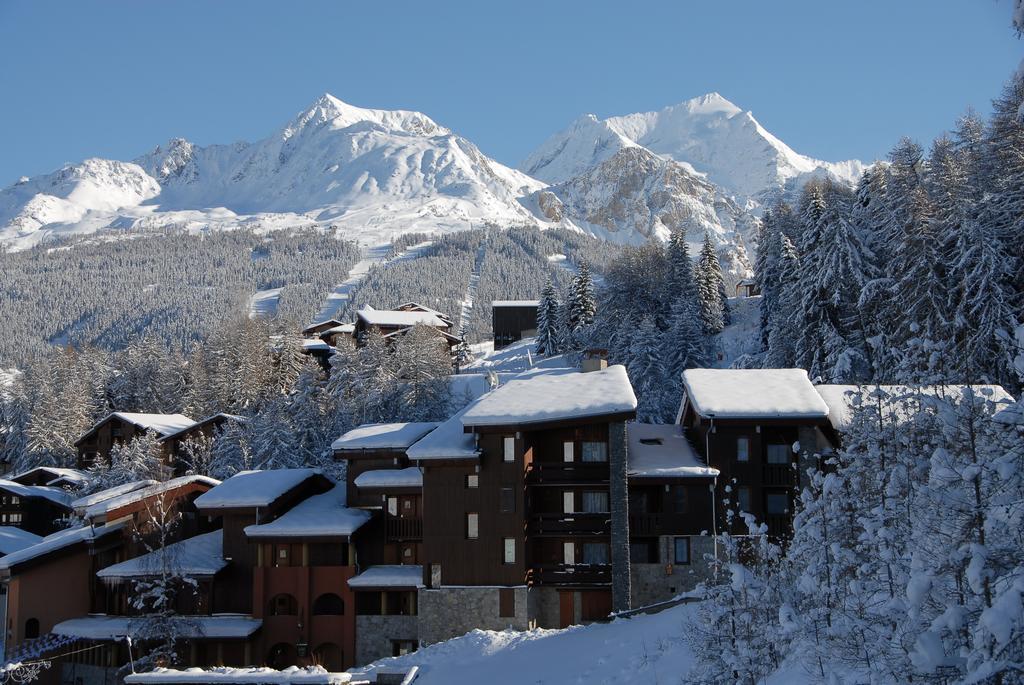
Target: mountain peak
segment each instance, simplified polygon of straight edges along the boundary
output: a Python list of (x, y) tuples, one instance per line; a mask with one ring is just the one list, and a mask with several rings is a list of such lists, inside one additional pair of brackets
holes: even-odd
[(398, 131), (418, 135), (441, 135), (449, 132), (421, 112), (401, 110), (385, 110), (362, 108), (349, 104), (329, 93), (325, 92), (305, 110), (297, 115), (284, 131), (284, 137), (289, 138), (304, 129), (311, 126), (317, 128), (329, 124), (331, 129), (342, 129), (359, 123), (368, 122), (389, 130)]
[(711, 114), (720, 112), (730, 116), (740, 113), (742, 109), (717, 92), (713, 91), (692, 99), (683, 102), (678, 105), (666, 108), (666, 110), (672, 110), (680, 108), (694, 114)]

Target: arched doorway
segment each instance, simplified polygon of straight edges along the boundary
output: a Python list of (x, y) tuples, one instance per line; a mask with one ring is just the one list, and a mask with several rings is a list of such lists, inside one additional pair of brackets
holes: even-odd
[(298, 603), (294, 596), (286, 593), (282, 593), (272, 597), (267, 606), (266, 614), (269, 616), (294, 616), (298, 615)]
[(314, 664), (323, 666), (328, 672), (339, 672), (344, 670), (343, 655), (342, 649), (336, 643), (324, 643), (316, 647), (313, 653)]
[(344, 601), (339, 595), (332, 593), (325, 593), (316, 598), (313, 605), (312, 615), (344, 615)]

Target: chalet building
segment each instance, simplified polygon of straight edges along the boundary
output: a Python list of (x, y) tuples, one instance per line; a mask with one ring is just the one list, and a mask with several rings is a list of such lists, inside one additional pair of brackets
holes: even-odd
[(741, 280), (736, 284), (735, 291), (736, 297), (753, 297), (761, 294), (760, 289), (755, 279), (749, 278)]
[(539, 305), (539, 300), (497, 300), (492, 302), (492, 329), (494, 344), (494, 349), (501, 349), (524, 338), (537, 336), (537, 316)]
[(302, 335), (307, 338), (319, 338), (323, 333), (332, 328), (339, 326), (344, 325), (344, 322), (332, 318), (312, 323), (301, 331)]
[(91, 669), (119, 665), (127, 658), (123, 644), (117, 644), (126, 631), (116, 632), (107, 621), (109, 615), (125, 605), (120, 589), (99, 580), (96, 574), (104, 568), (143, 554), (146, 550), (140, 540), (150, 534), (156, 510), (180, 514), (180, 523), (174, 532), (177, 537), (188, 538), (206, 532), (205, 523), (196, 513), (194, 502), (199, 495), (215, 486), (219, 481), (199, 476), (191, 476), (138, 487), (119, 486), (71, 503), (72, 508), (81, 513), (85, 524), (52, 533), (35, 543), (0, 557), (1, 611), (4, 619), (3, 652), (7, 661), (44, 657), (56, 651), (73, 651), (71, 644), (105, 642), (102, 649), (89, 651), (91, 664), (74, 661), (58, 661), (41, 679), (45, 682), (73, 682)]
[[(83, 470), (100, 461), (109, 463), (111, 449), (115, 445), (127, 442), (138, 436), (152, 432), (159, 438), (164, 438), (193, 425), (196, 421), (181, 414), (155, 414), (120, 412), (113, 412), (93, 426), (76, 441), (75, 445), (78, 451), (78, 469)], [(169, 459), (170, 454), (165, 454), (165, 459)]]
[(50, 486), (24, 485), (14, 481), (0, 479), (0, 526), (10, 526), (38, 535), (48, 535), (62, 527), (61, 523), (71, 512), (70, 502), (72, 498), (64, 488)]
[(355, 346), (355, 340), (354, 336), (355, 330), (355, 324), (351, 323), (345, 323), (330, 328), (324, 331), (319, 335), (319, 339), (331, 346), (336, 348), (342, 345)]
[[(715, 513), (719, 531), (727, 529), (726, 510), (748, 513), (767, 525), (769, 536), (787, 536), (791, 530), (794, 499), (807, 467), (814, 456), (835, 443), (835, 435), (829, 420), (829, 408), (802, 369), (735, 370), (731, 369), (690, 369), (683, 373), (683, 396), (677, 422), (682, 425), (700, 461), (719, 472), (716, 491)], [(746, 534), (746, 526), (740, 517), (735, 516), (729, 533)]]
[(249, 421), (246, 417), (225, 413), (218, 413), (200, 420), (167, 435), (160, 440), (168, 455), (176, 475), (182, 475), (187, 466), (182, 459), (184, 455), (184, 444), (191, 440), (211, 440), (219, 429), (229, 423), (244, 425)]
[(404, 335), (414, 326), (421, 325), (435, 329), (452, 348), (462, 340), (451, 333), (454, 324), (449, 318), (435, 311), (411, 303), (404, 305), (407, 309), (391, 310), (378, 310), (368, 306), (357, 311), (353, 331), (353, 337), (360, 345), (369, 331), (377, 332), (386, 339)]
[(449, 327), (454, 327), (454, 320), (446, 314), (416, 302), (405, 302), (394, 309), (397, 311), (420, 312), (434, 315), (439, 319), (449, 325)]
[(9, 477), (11, 481), (28, 486), (45, 486), (76, 489), (88, 482), (89, 476), (83, 471), (77, 469), (43, 466), (39, 466)]

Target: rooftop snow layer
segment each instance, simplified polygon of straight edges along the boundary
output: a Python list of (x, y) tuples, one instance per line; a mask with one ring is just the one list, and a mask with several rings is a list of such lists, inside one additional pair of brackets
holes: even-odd
[(310, 497), (269, 523), (247, 526), (244, 531), (249, 538), (316, 537), (347, 537), (351, 535), (371, 518), (370, 512), (360, 509), (350, 509), (346, 507), (346, 487), (340, 483), (329, 491)]
[(262, 471), (241, 471), (219, 485), (198, 497), (194, 503), (198, 509), (221, 509), (265, 507), (304, 481), (321, 473), (319, 469), (307, 468), (281, 469)]
[(80, 542), (93, 540), (107, 533), (119, 530), (124, 527), (124, 522), (118, 524), (95, 526), (84, 526), (61, 530), (45, 537), (36, 544), (29, 546), (0, 558), (0, 569), (9, 569), (18, 564), (73, 545)]
[(28, 486), (8, 480), (0, 479), (0, 489), (23, 498), (40, 498), (45, 499), (62, 506), (70, 506), (71, 495), (65, 490), (60, 488), (45, 486)]
[(406, 456), (413, 461), (440, 459), (474, 459), (478, 457), (480, 452), (477, 446), (475, 436), (465, 432), (462, 422), (462, 418), (466, 409), (464, 409), (440, 425), (406, 450)]
[(422, 576), (422, 565), (376, 565), (368, 568), (348, 581), (349, 587), (355, 589), (385, 587), (420, 588), (424, 587)]
[(683, 433), (682, 426), (675, 424), (661, 424), (627, 423), (628, 447), (627, 474), (631, 478), (648, 478), (713, 477), (719, 474), (718, 470), (707, 466), (696, 453)]
[[(227, 566), (227, 562), (223, 559), (223, 534), (220, 529), (171, 544), (166, 547), (174, 572), (186, 576), (212, 576)], [(161, 550), (153, 552), (104, 568), (97, 572), (98, 577), (106, 579), (117, 579), (147, 577), (161, 574), (164, 557)]]
[(10, 526), (0, 526), (0, 554), (7, 555), (29, 547), (42, 541), (42, 537), (16, 527)]
[[(262, 620), (239, 614), (216, 614), (208, 616), (181, 616), (180, 637), (204, 638), (239, 639), (249, 637), (262, 626)], [(91, 615), (63, 621), (55, 626), (51, 632), (85, 639), (106, 640), (124, 637), (133, 633), (139, 618), (122, 616)]]
[(302, 668), (292, 666), (282, 670), (277, 670), (266, 667), (248, 667), (244, 668), (216, 667), (210, 669), (190, 668), (183, 670), (157, 668), (152, 671), (127, 675), (123, 680), (130, 685), (156, 685), (190, 683), (241, 683), (253, 685), (355, 685), (350, 674), (342, 672), (329, 672), (321, 666), (310, 666)]
[(353, 484), (358, 488), (422, 487), (423, 481), (422, 469), (417, 467), (410, 467), (402, 469), (385, 469), (366, 471), (357, 476)]
[(369, 326), (406, 327), (422, 324), (439, 328), (447, 328), (448, 324), (435, 314), (429, 312), (415, 311), (402, 311), (367, 309), (361, 309), (356, 312), (357, 317)]
[(119, 495), (102, 500), (88, 507), (85, 511), (85, 517), (90, 518), (101, 516), (115, 510), (166, 492), (195, 483), (208, 485), (214, 488), (220, 485), (221, 481), (201, 475), (190, 475), (171, 479), (163, 482), (159, 482), (140, 488), (134, 489)]
[[(462, 373), (449, 376), (449, 387), (455, 407), (476, 399), (492, 390), (492, 375), (483, 373)], [(493, 374), (493, 382), (500, 383), (501, 379), (498, 374)]]
[(871, 404), (879, 399), (883, 402), (883, 412), (899, 411), (898, 404), (905, 400), (925, 399), (931, 402), (957, 402), (967, 397), (967, 393), (972, 392), (997, 404), (993, 414), (1014, 404), (1014, 398), (999, 385), (955, 385), (933, 386), (883, 385), (861, 385), (822, 384), (814, 387), (829, 409), (829, 421), (836, 430), (842, 432), (848, 430), (851, 426), (857, 406), (863, 403)]
[(89, 507), (99, 503), (158, 483), (156, 480), (146, 479), (148, 480), (135, 481), (112, 487), (75, 499), (70, 503), (72, 508), (77, 512), (83, 513)]
[(539, 300), (496, 300), (492, 302), (492, 307), (539, 307)]
[(116, 417), (126, 422), (148, 430), (152, 430), (160, 436), (166, 436), (193, 425), (195, 421), (190, 417), (180, 414), (153, 414), (145, 413), (113, 412), (89, 429), (86, 434), (90, 433), (100, 425), (112, 417)]
[(699, 416), (707, 418), (751, 419), (762, 418), (823, 418), (828, 415), (829, 409), (802, 369), (689, 369), (683, 372), (683, 381), (686, 398)]
[(193, 429), (198, 426), (221, 419), (227, 421), (231, 421), (244, 424), (248, 422), (248, 418), (243, 416), (222, 412), (206, 417), (197, 421), (192, 424), (172, 433), (168, 434), (163, 438), (164, 440), (177, 437), (179, 435)]
[(615, 365), (602, 370), (584, 373), (574, 371), (562, 372), (541, 372), (527, 373), (507, 382), (468, 407), (462, 418), (464, 427), (516, 425), (611, 415), (634, 412), (637, 406), (637, 401), (624, 366)]
[(85, 472), (78, 469), (43, 466), (39, 466), (22, 472), (10, 477), (10, 480), (17, 481), (38, 471), (41, 471), (51, 475), (50, 482), (61, 479), (65, 479), (72, 482), (84, 483), (89, 480), (89, 476)]
[(437, 422), (422, 422), (418, 423), (397, 423), (365, 424), (347, 432), (332, 443), (332, 449), (337, 450), (404, 450), (438, 426)]

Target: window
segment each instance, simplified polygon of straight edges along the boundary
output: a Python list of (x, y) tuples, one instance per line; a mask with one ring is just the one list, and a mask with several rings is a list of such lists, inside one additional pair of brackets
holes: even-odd
[(344, 615), (344, 603), (342, 599), (339, 595), (332, 593), (325, 593), (316, 598), (313, 605), (312, 612), (313, 615)]
[(479, 536), (479, 517), (478, 513), (467, 513), (467, 539), (477, 539)]
[(658, 563), (657, 546), (655, 542), (646, 540), (635, 540), (630, 542), (630, 563), (635, 564)]
[(398, 516), (398, 502), (397, 497), (387, 497), (387, 511), (389, 515), (394, 516)]
[(790, 446), (783, 444), (768, 444), (766, 458), (768, 464), (778, 464), (785, 465), (790, 463)]
[(471, 474), (466, 476), (466, 488), (479, 488), (479, 476), (475, 474)]
[(582, 493), (582, 498), (583, 512), (588, 513), (605, 513), (609, 512), (609, 493), (601, 491), (588, 491)]
[(688, 495), (686, 486), (680, 485), (672, 486), (672, 492), (671, 490), (673, 511), (676, 513), (686, 513), (688, 506)]
[(515, 617), (515, 590), (512, 588), (499, 588), (499, 617)]
[(608, 454), (607, 443), (603, 442), (582, 442), (582, 462), (608, 462)]
[(783, 515), (789, 513), (789, 498), (787, 494), (783, 492), (769, 492), (765, 494), (765, 503), (767, 515)]
[(281, 593), (273, 597), (268, 604), (267, 610), (267, 614), (271, 616), (295, 616), (298, 614), (297, 601), (291, 594)]
[(741, 437), (737, 438), (736, 447), (736, 460), (740, 462), (749, 462), (750, 440), (746, 437)]
[(392, 642), (392, 656), (396, 657), (405, 655), (413, 652), (417, 649), (415, 641), (407, 640), (396, 640)]
[(20, 499), (19, 496), (11, 496), (10, 501), (11, 504), (16, 505), (20, 503)]
[(674, 537), (674, 564), (690, 564), (690, 541), (689, 537)]
[(563, 513), (575, 513), (575, 494), (571, 491), (565, 491), (563, 494)]
[(740, 511), (750, 513), (751, 511), (751, 495), (749, 487), (739, 487), (737, 492), (738, 506)]
[(12, 513), (9, 517), (10, 522), (16, 524), (22, 522), (22, 513)]
[(516, 561), (516, 540), (513, 538), (503, 538), (503, 562), (507, 564), (514, 564)]
[(290, 550), (288, 544), (283, 544), (275, 546), (274, 565), (278, 567), (285, 567), (290, 566)]
[(503, 438), (503, 458), (505, 462), (515, 462), (515, 438), (508, 436)]
[(34, 618), (28, 618), (25, 623), (25, 639), (34, 639), (39, 637), (40, 633), (40, 625), (38, 619)]
[(563, 458), (564, 462), (574, 462), (574, 442), (570, 441), (565, 441), (563, 444)]
[(510, 513), (515, 512), (515, 490), (511, 487), (502, 487), (500, 491), (500, 512), (505, 513)]
[(583, 564), (609, 564), (609, 546), (605, 543), (589, 542), (583, 544)]
[(566, 565), (575, 565), (575, 544), (572, 542), (563, 542), (563, 563)]

